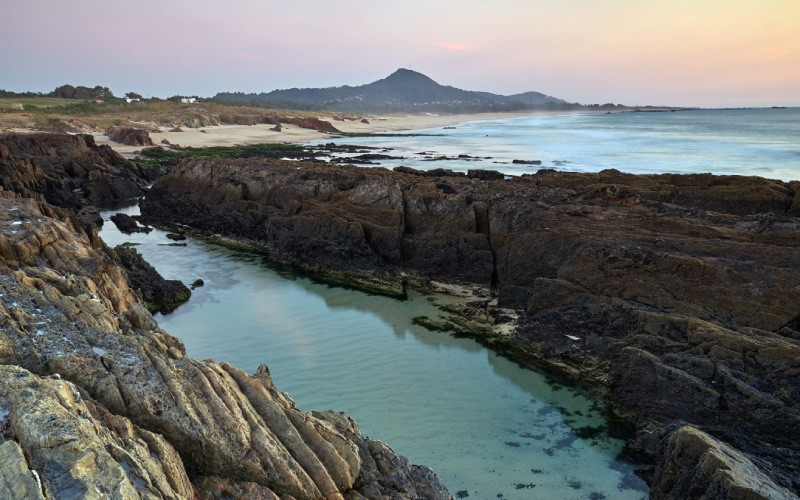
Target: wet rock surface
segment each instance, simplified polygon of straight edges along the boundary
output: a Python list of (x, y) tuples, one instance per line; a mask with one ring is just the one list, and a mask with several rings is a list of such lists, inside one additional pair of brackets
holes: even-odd
[(405, 276), (491, 286), (502, 305), (523, 311), (518, 330), (503, 339), (492, 339), (491, 346), (516, 358), (608, 391), (621, 417), (636, 424), (637, 434), (630, 449), (650, 461), (659, 460), (658, 431), (682, 419), (745, 456), (780, 488), (800, 493), (800, 345), (800, 221), (797, 217), (797, 184), (752, 177), (697, 175), (630, 175), (611, 170), (591, 175), (545, 171), (508, 180), (492, 180), (492, 175), (438, 175), (404, 168), (395, 170), (282, 162), (188, 159), (155, 185), (141, 207), (145, 216), (164, 224), (184, 224), (258, 246), (291, 261), (399, 281)]
[(0, 193), (0, 414), (3, 432), (0, 441), (0, 492), (14, 491), (8, 498), (36, 498), (39, 491), (49, 497), (112, 498), (223, 498), (231, 492), (273, 498), (376, 498), (375, 490), (394, 498), (450, 498), (431, 470), (410, 465), (388, 447), (362, 437), (353, 422), (340, 414), (312, 414), (300, 412), (289, 397), (275, 388), (264, 366), (253, 377), (227, 364), (188, 358), (181, 342), (160, 329), (129, 284), (128, 276), (112, 251), (73, 224), (73, 220), (42, 202)]

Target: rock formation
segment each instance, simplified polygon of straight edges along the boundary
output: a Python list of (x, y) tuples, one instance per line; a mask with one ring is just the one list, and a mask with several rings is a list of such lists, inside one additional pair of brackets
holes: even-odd
[(283, 123), (287, 123), (295, 125), (301, 128), (316, 130), (322, 132), (330, 132), (334, 133), (341, 132), (337, 129), (329, 122), (312, 117), (286, 117), (281, 120)]
[(166, 280), (133, 248), (121, 246), (114, 247), (113, 255), (125, 270), (131, 288), (139, 293), (146, 307), (151, 313), (160, 312), (165, 314), (171, 312), (190, 298), (191, 292), (180, 280)]
[(290, 495), (295, 498), (449, 498), (449, 494), (430, 470), (410, 464), (387, 446), (361, 436), (354, 422), (341, 413), (301, 413), (287, 395), (276, 390), (265, 366), (251, 376), (227, 364), (191, 359), (180, 341), (161, 330), (130, 287), (125, 271), (115, 262), (115, 253), (95, 237), (73, 226), (72, 218), (42, 202), (3, 192), (0, 196), (0, 453), (0, 493), (5, 499), (73, 496), (84, 498), (220, 498), (238, 493), (245, 497), (277, 498)]
[(799, 184), (752, 177), (697, 175), (627, 175), (613, 170), (592, 174), (543, 172), (505, 181), (492, 174), (422, 176), (409, 168), (402, 171), (263, 160), (222, 160), (189, 158), (154, 186), (142, 205), (144, 215), (161, 223), (179, 223), (264, 248), (277, 258), (353, 284), (378, 280), (398, 288), (407, 277), (477, 284), (494, 289), (501, 305), (524, 311), (519, 328), (513, 335), (490, 341), (494, 347), (516, 358), (606, 390), (621, 416), (637, 425), (630, 448), (650, 460), (666, 460), (660, 452), (659, 430), (679, 420), (686, 421), (745, 457), (778, 487), (800, 492), (800, 254)]
[(92, 135), (73, 135), (36, 133), (32, 134), (0, 134), (0, 185), (4, 190), (18, 193), (23, 196), (45, 201), (54, 205), (76, 209), (88, 205), (100, 205), (113, 201), (142, 195), (147, 182), (145, 173), (133, 163), (123, 158), (107, 146), (97, 146)]
[(152, 231), (152, 228), (147, 226), (140, 226), (135, 219), (128, 215), (123, 213), (118, 213), (110, 217), (110, 219), (121, 232), (128, 234), (139, 232), (148, 233)]
[(147, 131), (145, 130), (118, 126), (109, 128), (106, 133), (110, 140), (122, 144), (132, 146), (153, 146), (154, 144)]

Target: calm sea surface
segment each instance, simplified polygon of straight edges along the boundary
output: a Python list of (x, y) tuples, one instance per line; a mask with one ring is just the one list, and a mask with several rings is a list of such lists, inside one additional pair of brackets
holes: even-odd
[[(302, 410), (343, 410), (355, 419), (365, 435), (384, 441), (416, 463), (431, 466), (457, 498), (637, 499), (648, 496), (646, 485), (633, 474), (633, 465), (617, 459), (624, 442), (609, 436), (598, 403), (492, 353), (468, 339), (456, 339), (444, 333), (428, 331), (411, 323), (413, 316), (440, 314), (427, 298), (417, 295), (402, 301), (329, 286), (264, 266), (259, 257), (189, 239), (186, 247), (163, 246), (171, 242), (162, 231), (131, 235), (121, 234), (111, 222), (106, 222), (100, 234), (110, 246), (136, 241), (138, 251), (168, 279), (179, 279), (188, 284), (201, 277), (206, 285), (193, 291), (192, 299), (170, 315), (156, 317), (163, 328), (184, 341), (191, 356), (227, 361), (251, 373), (261, 364), (268, 364), (278, 389), (289, 392)], [(139, 213), (136, 206), (102, 212), (104, 219), (119, 211), (133, 215)]]
[[(553, 168), (557, 170), (595, 172), (609, 167), (632, 173), (687, 173), (710, 172), (717, 174), (755, 175), (788, 181), (800, 179), (800, 108), (770, 109), (699, 110), (651, 113), (583, 114), (529, 117), (462, 123), (454, 129), (429, 129), (416, 132), (440, 135), (429, 137), (383, 137), (334, 139), (335, 143), (392, 147), (392, 155), (405, 158), (380, 162), (389, 167), (404, 165), (420, 169), (445, 168), (463, 171), (476, 168), (494, 169), (513, 175), (535, 172), (538, 168)], [(465, 155), (482, 157), (477, 161), (466, 159), (430, 161), (425, 157)], [(542, 166), (513, 165), (514, 160), (542, 160)], [(310, 144), (332, 142), (328, 139)]]

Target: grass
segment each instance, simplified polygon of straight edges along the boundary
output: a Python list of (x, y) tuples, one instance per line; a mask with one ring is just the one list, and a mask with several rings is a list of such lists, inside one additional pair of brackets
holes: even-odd
[(11, 109), (16, 104), (31, 108), (48, 108), (82, 103), (85, 102), (81, 100), (45, 97), (18, 97), (16, 98), (0, 98), (0, 109)]
[(143, 167), (163, 166), (175, 166), (183, 159), (193, 157), (234, 158), (271, 158), (278, 159), (283, 158), (306, 159), (313, 158), (318, 154), (308, 150), (304, 147), (296, 144), (279, 143), (275, 144), (258, 144), (238, 146), (219, 146), (199, 148), (190, 147), (182, 148), (175, 150), (158, 147), (144, 148), (139, 155), (145, 157), (133, 160)]

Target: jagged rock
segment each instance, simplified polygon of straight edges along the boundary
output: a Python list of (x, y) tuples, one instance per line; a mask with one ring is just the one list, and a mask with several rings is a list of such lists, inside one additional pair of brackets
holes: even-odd
[[(22, 450), (15, 441), (6, 441), (0, 444), (0, 497), (11, 500), (45, 499), (39, 484), (40, 478), (38, 472), (34, 473), (29, 467)], [(8, 426), (7, 415), (2, 418), (4, 426)]]
[[(400, 282), (401, 276), (471, 283), (495, 288), (501, 306), (524, 310), (517, 331), (497, 344), (513, 357), (608, 390), (622, 416), (637, 423), (641, 432), (651, 432), (681, 418), (766, 463), (765, 472), (778, 486), (800, 491), (800, 287), (800, 220), (790, 214), (796, 195), (791, 184), (761, 178), (662, 175), (634, 176), (613, 171), (590, 174), (544, 172), (509, 180), (460, 177), (430, 178), (410, 169), (388, 170), (275, 161), (195, 159), (183, 162), (171, 174), (156, 183), (142, 205), (144, 215), (167, 224), (183, 223), (204, 231), (261, 246), (291, 262), (325, 272), (346, 271), (345, 282), (355, 276), (379, 276)], [(640, 452), (655, 460), (654, 439), (642, 439)]]
[[(0, 407), (7, 409), (10, 429), (16, 442), (5, 443), (0, 449), (11, 450), (9, 454), (14, 460), (8, 467), (2, 460), (3, 475), (16, 472), (16, 488), (13, 494), (2, 498), (30, 498), (41, 497), (36, 479), (40, 479), (47, 497), (59, 498), (65, 495), (89, 499), (152, 497), (178, 499), (192, 497), (193, 489), (179, 456), (163, 437), (137, 427), (126, 418), (114, 415), (84, 398), (73, 384), (57, 378), (41, 378), (17, 366), (0, 365)], [(20, 450), (24, 452), (24, 458), (20, 462)]]
[(174, 241), (182, 241), (187, 239), (187, 238), (184, 234), (176, 233), (169, 233), (165, 236), (168, 238)]
[(271, 131), (277, 132), (281, 132), (282, 131), (282, 127), (280, 123), (277, 123), (275, 126), (269, 129)]
[(107, 146), (97, 146), (91, 135), (37, 134), (0, 134), (0, 185), (5, 190), (14, 192), (24, 196), (46, 201), (54, 205), (76, 209), (89, 205), (99, 206), (118, 200), (142, 195), (147, 181), (141, 169), (133, 163), (123, 158)]
[(528, 165), (541, 165), (541, 160), (524, 160), (514, 159), (511, 164)]
[(132, 146), (153, 146), (154, 144), (147, 131), (145, 130), (118, 126), (109, 128), (106, 133), (110, 140), (122, 144)]
[(200, 279), (196, 279), (191, 285), (191, 289), (193, 290), (196, 288), (197, 288), (201, 287), (205, 285), (204, 280)]
[(749, 459), (736, 450), (705, 433), (689, 426), (682, 426), (664, 440), (662, 452), (663, 457), (655, 473), (651, 491), (651, 499), (684, 499), (688, 498), (703, 499), (739, 498), (771, 500), (783, 499), (787, 500), (796, 499), (797, 495), (777, 485)]
[(171, 312), (190, 298), (191, 292), (180, 280), (166, 280), (148, 263), (142, 257), (133, 247), (117, 246), (114, 250), (119, 262), (126, 271), (130, 286), (141, 293), (145, 304), (152, 313), (159, 312), (166, 314)]
[(365, 119), (361, 119), (360, 122), (365, 124), (369, 124), (370, 123), (368, 119), (364, 118)]
[(129, 234), (139, 232), (148, 233), (152, 231), (152, 228), (147, 226), (140, 226), (135, 219), (123, 213), (118, 213), (111, 216), (110, 219), (122, 233)]
[[(116, 252), (94, 243), (66, 217), (34, 200), (0, 196), (0, 365), (0, 409), (8, 410), (14, 439), (26, 454), (29, 469), (40, 471), (48, 497), (57, 498), (77, 492), (80, 497), (120, 497), (193, 498), (187, 476), (204, 488), (213, 479), (220, 496), (229, 491), (304, 498), (339, 498), (360, 493), (357, 481), (363, 471), (358, 445), (325, 420), (299, 411), (290, 398), (275, 388), (264, 367), (252, 377), (227, 364), (191, 359), (180, 341), (161, 330), (129, 286), (125, 270), (113, 260)], [(0, 485), (25, 472), (19, 460), (0, 464)], [(428, 477), (431, 491), (445, 491), (434, 474), (422, 468), (416, 477)], [(380, 483), (393, 481), (394, 469), (378, 470)], [(421, 498), (408, 493), (399, 498)]]

